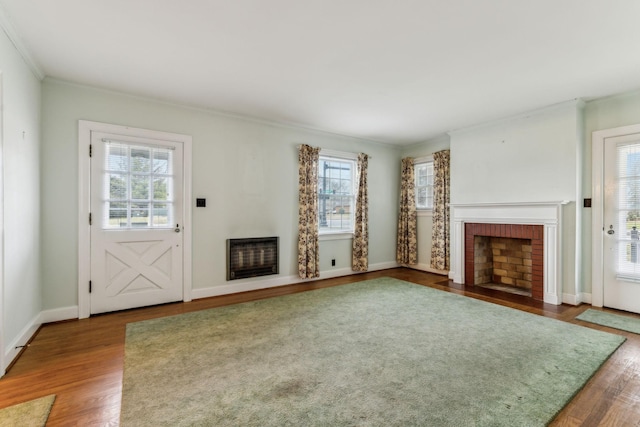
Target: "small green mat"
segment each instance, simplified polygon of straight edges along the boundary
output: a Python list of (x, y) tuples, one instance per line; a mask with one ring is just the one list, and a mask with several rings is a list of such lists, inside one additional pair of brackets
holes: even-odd
[(0, 427), (41, 427), (45, 426), (55, 399), (55, 394), (11, 406), (6, 408), (0, 409)]
[(588, 309), (584, 312), (575, 318), (580, 320), (629, 332), (640, 334), (640, 319), (591, 309)]

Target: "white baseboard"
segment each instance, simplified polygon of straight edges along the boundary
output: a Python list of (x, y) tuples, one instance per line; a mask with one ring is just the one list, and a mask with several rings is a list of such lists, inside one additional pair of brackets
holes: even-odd
[(431, 273), (445, 276), (449, 277), (449, 271), (435, 269), (430, 267), (430, 265), (422, 263), (417, 263), (419, 264), (411, 265), (402, 265), (405, 267), (413, 269), (427, 272)]
[(592, 297), (591, 293), (586, 293), (582, 292), (584, 293), (580, 293), (581, 298), (581, 302), (584, 303), (588, 304), (592, 304)]
[(43, 324), (61, 321), (73, 319), (78, 319), (79, 315), (79, 310), (78, 306), (70, 306), (61, 308), (42, 311), (39, 318), (41, 324)]
[(41, 315), (37, 315), (27, 324), (13, 341), (4, 349), (5, 355), (4, 360), (5, 366), (3, 366), (1, 370), (5, 372), (7, 367), (10, 365), (20, 352), (28, 343), (37, 331), (41, 324), (39, 320)]
[[(297, 275), (283, 276), (266, 279), (249, 279), (245, 282), (226, 284), (204, 288), (198, 288), (192, 289), (192, 299), (198, 299), (230, 294), (282, 286), (304, 282), (309, 282), (324, 279), (359, 274), (363, 272), (355, 272), (348, 268), (320, 271), (320, 278), (301, 280)], [(370, 265), (368, 271), (373, 271), (394, 268), (400, 266), (394, 262), (387, 262)]]
[(562, 303), (574, 305), (578, 305), (580, 304), (579, 297), (578, 295), (563, 293), (562, 296)]
[(564, 293), (562, 296), (562, 302), (568, 304), (575, 305), (575, 306), (579, 305), (583, 303), (591, 304), (591, 293), (580, 293), (576, 295)]

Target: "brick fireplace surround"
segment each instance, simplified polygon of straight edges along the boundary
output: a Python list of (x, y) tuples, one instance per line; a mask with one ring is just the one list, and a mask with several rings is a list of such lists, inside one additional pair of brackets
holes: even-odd
[(543, 237), (544, 229), (543, 225), (505, 224), (465, 223), (465, 233), (464, 237), (465, 245), (464, 259), (465, 265), (465, 283), (470, 284), (475, 284), (474, 269), (475, 258), (474, 247), (474, 236), (521, 239), (527, 239), (531, 241), (531, 298), (538, 300), (544, 300), (544, 295), (543, 290), (544, 274), (543, 265), (544, 241)]

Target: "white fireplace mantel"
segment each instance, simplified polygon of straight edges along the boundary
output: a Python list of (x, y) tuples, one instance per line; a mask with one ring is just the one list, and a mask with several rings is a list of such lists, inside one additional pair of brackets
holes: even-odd
[(544, 302), (557, 305), (562, 303), (560, 284), (562, 276), (562, 264), (560, 259), (562, 252), (562, 207), (570, 202), (567, 201), (552, 202), (494, 203), (454, 204), (450, 204), (451, 212), (451, 268), (449, 276), (455, 283), (464, 284), (465, 223), (523, 224), (544, 226), (544, 265), (543, 269), (544, 285)]

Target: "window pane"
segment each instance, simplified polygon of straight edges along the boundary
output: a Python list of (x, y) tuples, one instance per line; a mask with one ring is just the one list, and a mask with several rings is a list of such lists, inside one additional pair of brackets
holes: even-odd
[(172, 153), (168, 150), (156, 149), (154, 153), (153, 166), (153, 170), (155, 174), (171, 174), (170, 165), (170, 157)]
[(426, 162), (424, 163), (419, 163), (414, 165), (415, 185), (416, 207), (419, 209), (432, 209), (433, 185), (433, 162)]
[(118, 144), (108, 144), (106, 148), (106, 158), (107, 164), (106, 169), (110, 171), (117, 172), (127, 172), (129, 163), (128, 151), (128, 147), (124, 145)]
[(132, 203), (131, 208), (131, 227), (142, 226), (149, 226), (149, 205), (145, 203), (144, 204), (140, 203)]
[(427, 189), (426, 187), (422, 187), (417, 189), (416, 194), (416, 206), (419, 208), (427, 208)]
[(336, 194), (340, 193), (340, 180), (335, 178), (329, 180), (329, 184), (328, 193), (331, 194)]
[(128, 222), (128, 215), (127, 204), (123, 203), (111, 202), (108, 207), (109, 223), (111, 226), (118, 227), (127, 226)]
[(107, 174), (105, 178), (108, 183), (109, 187), (108, 192), (109, 196), (107, 197), (110, 199), (123, 200), (127, 199), (128, 188), (127, 177), (126, 175), (116, 174)]
[(165, 203), (152, 203), (153, 215), (153, 226), (169, 226), (173, 225), (169, 221), (170, 217), (169, 216), (169, 205)]
[(427, 176), (426, 165), (424, 164), (420, 164), (415, 166), (415, 172), (416, 185), (419, 186), (423, 186), (427, 184)]
[(149, 199), (149, 176), (144, 176), (135, 175), (131, 177), (132, 182), (131, 187), (132, 195), (132, 199), (137, 200), (145, 200)]
[(144, 148), (136, 147), (131, 149), (131, 172), (150, 172), (151, 161), (151, 154), (149, 148)]
[(154, 187), (153, 192), (154, 193), (153, 198), (155, 200), (168, 200), (167, 194), (168, 178), (155, 178), (153, 183)]

